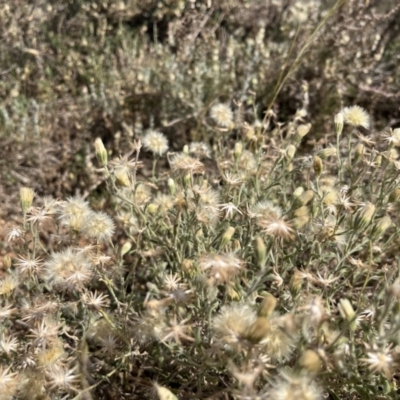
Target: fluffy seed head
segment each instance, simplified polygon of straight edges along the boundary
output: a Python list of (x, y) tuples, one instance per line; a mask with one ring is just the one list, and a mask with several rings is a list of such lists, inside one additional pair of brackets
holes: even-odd
[(206, 255), (200, 258), (199, 263), (200, 267), (205, 271), (209, 270), (212, 277), (219, 281), (224, 282), (228, 281), (239, 273), (243, 266), (243, 261), (233, 253), (228, 253), (224, 254), (212, 254)]
[(237, 345), (246, 338), (246, 333), (256, 320), (257, 318), (256, 314), (252, 308), (244, 304), (233, 303), (233, 304), (222, 307), (221, 311), (213, 320), (213, 328), (217, 338), (224, 345), (229, 347)]
[(270, 328), (268, 332), (260, 343), (262, 345), (265, 352), (272, 360), (282, 361), (288, 358), (292, 352), (294, 348), (294, 337), (288, 333), (288, 329), (285, 325), (285, 318), (278, 316), (273, 316), (269, 318)]
[(356, 105), (355, 106), (347, 107), (343, 109), (343, 114), (344, 122), (350, 125), (355, 127), (360, 126), (364, 127), (365, 129), (369, 129), (370, 125), (370, 118), (366, 111), (361, 107)]
[(262, 219), (257, 223), (262, 227), (265, 234), (271, 236), (288, 240), (292, 240), (294, 237), (294, 230), (291, 226), (291, 224), (283, 217), (278, 219)]
[(204, 167), (203, 163), (196, 159), (184, 153), (180, 153), (173, 156), (170, 161), (171, 168), (173, 172), (179, 173), (183, 175), (190, 174), (194, 175), (195, 174), (200, 174), (204, 172)]
[(5, 400), (13, 398), (17, 390), (18, 381), (19, 381), (18, 377), (18, 373), (14, 373), (10, 372), (10, 368), (4, 369), (1, 365), (0, 367), (0, 398)]
[(90, 238), (95, 240), (98, 242), (105, 242), (110, 240), (114, 232), (115, 228), (114, 224), (111, 218), (105, 213), (100, 211), (101, 212), (92, 212), (88, 214), (83, 225), (83, 230), (86, 235)]
[(212, 119), (221, 127), (226, 128), (230, 128), (233, 124), (233, 113), (231, 109), (228, 105), (220, 103), (211, 107), (210, 114)]
[(200, 158), (210, 158), (211, 156), (211, 151), (209, 145), (203, 142), (191, 142), (189, 148), (189, 153), (194, 155), (195, 157)]
[(60, 219), (62, 224), (75, 231), (81, 231), (84, 222), (87, 216), (91, 211), (88, 202), (79, 197), (71, 197), (62, 205)]
[(45, 263), (44, 276), (47, 281), (52, 282), (55, 286), (68, 291), (76, 290), (80, 290), (91, 280), (93, 273), (91, 262), (86, 257), (83, 252), (79, 252), (73, 249), (69, 248), (67, 250), (52, 254), (51, 258)]
[(168, 146), (168, 141), (164, 134), (160, 132), (156, 131), (150, 131), (144, 136), (143, 140), (143, 144), (146, 150), (150, 151), (154, 154), (160, 156), (166, 153), (169, 147)]

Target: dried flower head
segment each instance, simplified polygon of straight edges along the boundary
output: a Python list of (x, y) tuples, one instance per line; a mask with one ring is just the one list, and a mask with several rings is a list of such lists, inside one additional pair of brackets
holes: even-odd
[(350, 125), (355, 127), (360, 126), (364, 127), (365, 129), (369, 129), (370, 125), (370, 118), (366, 111), (361, 107), (356, 105), (349, 107), (345, 107), (342, 112), (343, 112), (344, 122)]
[(55, 366), (47, 371), (47, 377), (49, 384), (49, 389), (54, 390), (71, 391), (76, 392), (77, 390), (76, 386), (79, 380), (79, 376), (75, 374), (75, 369), (67, 369), (61, 366)]
[(205, 271), (209, 270), (212, 277), (219, 281), (223, 282), (227, 282), (237, 275), (243, 267), (243, 261), (234, 253), (227, 253), (223, 254), (211, 254), (205, 255), (200, 258), (199, 263), (200, 267)]
[(294, 237), (294, 230), (289, 222), (283, 217), (278, 219), (262, 219), (258, 221), (258, 225), (263, 228), (263, 232), (267, 235), (288, 240), (292, 240)]
[(190, 156), (184, 153), (180, 153), (173, 156), (170, 161), (170, 164), (172, 171), (183, 175), (189, 174), (193, 175), (198, 174), (202, 174), (204, 171), (204, 164), (197, 159)]
[(14, 373), (10, 372), (11, 367), (4, 369), (3, 366), (0, 366), (0, 399), (5, 400), (14, 398), (13, 397), (17, 392), (19, 380), (17, 371)]
[(13, 352), (17, 352), (19, 344), (19, 342), (16, 338), (6, 334), (3, 332), (0, 337), (0, 353), (5, 353), (9, 358), (11, 354)]
[(88, 203), (80, 197), (70, 197), (61, 207), (61, 212), (60, 219), (62, 224), (75, 231), (80, 231), (87, 216), (90, 214), (91, 210)]
[(95, 240), (98, 242), (104, 242), (109, 241), (114, 233), (115, 227), (113, 222), (111, 218), (106, 213), (99, 211), (101, 212), (92, 212), (87, 215), (84, 222), (82, 229), (86, 235), (90, 238)]
[(282, 377), (275, 383), (273, 389), (268, 392), (268, 399), (281, 400), (293, 400), (297, 399), (306, 400), (322, 400), (322, 394), (320, 390), (311, 380), (309, 376), (303, 374), (295, 375), (293, 372), (283, 371), (281, 373)]
[(93, 292), (87, 291), (82, 296), (82, 302), (88, 307), (95, 310), (99, 310), (103, 308), (108, 307), (108, 297), (106, 294), (102, 293), (98, 294), (96, 290), (93, 294)]
[(282, 210), (280, 206), (275, 205), (270, 201), (266, 200), (266, 201), (259, 202), (252, 206), (248, 212), (249, 218), (255, 218), (256, 220), (261, 219), (271, 220), (278, 219), (282, 216)]
[(22, 275), (27, 275), (25, 276), (32, 277), (37, 275), (41, 272), (43, 265), (43, 261), (39, 258), (35, 258), (31, 255), (26, 256), (28, 257), (24, 257), (20, 256), (17, 260), (16, 265), (19, 269)]
[(373, 372), (384, 373), (387, 379), (391, 379), (394, 371), (395, 364), (395, 360), (390, 353), (391, 349), (391, 345), (386, 348), (382, 352), (375, 348), (368, 352), (367, 353), (367, 358), (360, 359), (367, 364), (369, 369)]
[(168, 141), (164, 134), (160, 132), (156, 131), (151, 131), (147, 132), (143, 139), (143, 144), (145, 149), (150, 151), (154, 154), (160, 156), (166, 153), (168, 149)]
[(249, 306), (244, 304), (234, 303), (235, 304), (223, 306), (220, 312), (213, 320), (213, 327), (217, 340), (229, 348), (239, 344), (246, 340), (246, 334), (257, 318), (255, 311)]
[(289, 331), (285, 325), (286, 320), (285, 317), (275, 316), (270, 317), (269, 321), (270, 325), (270, 328), (268, 332), (260, 343), (261, 346), (263, 346), (263, 351), (273, 360), (282, 361), (288, 358), (292, 352), (294, 348), (295, 344), (295, 339), (293, 336), (292, 332)]
[(230, 128), (233, 124), (233, 113), (231, 109), (228, 105), (220, 103), (213, 105), (210, 110), (210, 114), (212, 119), (216, 122), (218, 126), (225, 128)]
[(189, 148), (189, 153), (193, 154), (196, 157), (201, 159), (202, 158), (210, 158), (211, 156), (211, 150), (208, 144), (204, 142), (191, 142)]
[(192, 329), (192, 325), (188, 325), (185, 323), (189, 321), (189, 317), (178, 322), (176, 314), (173, 318), (168, 321), (168, 325), (164, 329), (163, 335), (161, 339), (162, 342), (173, 341), (181, 346), (182, 342), (182, 339), (188, 341), (192, 342), (195, 340), (187, 334), (190, 333)]
[(70, 248), (59, 253), (53, 253), (50, 259), (45, 263), (44, 276), (47, 281), (52, 282), (55, 286), (67, 291), (80, 290), (91, 280), (93, 273), (92, 265), (84, 253), (78, 251)]
[(11, 296), (14, 290), (18, 287), (19, 283), (17, 278), (13, 276), (9, 275), (4, 278), (5, 279), (0, 280), (0, 296), (4, 296), (6, 297)]

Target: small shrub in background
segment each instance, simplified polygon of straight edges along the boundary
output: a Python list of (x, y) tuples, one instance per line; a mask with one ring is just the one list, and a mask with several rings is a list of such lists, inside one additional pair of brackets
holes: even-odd
[(310, 2), (297, 2), (193, 2), (58, 2), (11, 3), (0, 10), (2, 74), (7, 77), (0, 85), (5, 100), (1, 108), (1, 166), (2, 213), (6, 220), (3, 265), (0, 283), (0, 399), (130, 399), (134, 398), (187, 399), (398, 399), (399, 335), (398, 212), (400, 196), (398, 149), (400, 142), (398, 122), (396, 55), (399, 6), (393, 2), (365, 1)]

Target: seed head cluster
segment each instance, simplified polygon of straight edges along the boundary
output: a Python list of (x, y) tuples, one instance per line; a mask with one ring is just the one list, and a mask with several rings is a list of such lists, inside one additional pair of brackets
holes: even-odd
[[(129, 153), (110, 160), (111, 152), (97, 139), (92, 153), (97, 159), (99, 181), (106, 199), (102, 202), (96, 189), (87, 197), (74, 196), (63, 200), (37, 197), (32, 189), (24, 188), (20, 191), (21, 223), (9, 224), (6, 234), (7, 250), (0, 282), (0, 398), (42, 398), (47, 392), (51, 398), (130, 398), (133, 380), (142, 399), (149, 395), (143, 388), (151, 387), (158, 398), (184, 398), (291, 399), (320, 400), (327, 392), (334, 398), (348, 398), (357, 392), (364, 398), (376, 398), (375, 386), (383, 386), (386, 398), (397, 398), (396, 382), (400, 359), (398, 328), (400, 324), (400, 280), (398, 267), (400, 187), (396, 129), (389, 129), (383, 134), (358, 132), (370, 128), (370, 116), (359, 106), (346, 107), (332, 115), (330, 129), (319, 141), (312, 139), (313, 126), (304, 108), (288, 118), (269, 110), (262, 124), (251, 106), (243, 113), (225, 104), (215, 103), (204, 115), (204, 129), (212, 131), (212, 141), (195, 132), (198, 139), (168, 153), (168, 140), (157, 130), (147, 131), (129, 145)], [(96, 211), (103, 205), (107, 211)], [(187, 391), (196, 390), (194, 397)]]

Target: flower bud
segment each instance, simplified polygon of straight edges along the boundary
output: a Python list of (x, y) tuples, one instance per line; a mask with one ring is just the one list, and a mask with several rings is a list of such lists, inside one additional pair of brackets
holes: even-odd
[(286, 150), (286, 157), (289, 163), (290, 162), (293, 160), (293, 159), (295, 155), (296, 151), (296, 147), (293, 145), (289, 145)]
[(302, 124), (298, 126), (293, 140), (296, 142), (300, 142), (302, 138), (308, 134), (311, 128), (311, 124), (309, 123), (307, 124)]
[(389, 216), (385, 216), (375, 221), (371, 233), (371, 239), (378, 239), (392, 224), (392, 222)]
[(277, 303), (277, 299), (272, 295), (268, 293), (267, 293), (262, 302), (258, 313), (259, 316), (268, 318), (274, 311), (276, 307)]
[(9, 254), (8, 254), (4, 256), (3, 261), (3, 265), (7, 271), (11, 266), (12, 264), (12, 260)]
[(364, 155), (366, 151), (366, 150), (365, 146), (361, 143), (358, 143), (360, 144), (357, 144), (354, 151), (355, 157), (355, 163), (357, 163)]
[(97, 157), (99, 161), (102, 166), (106, 166), (108, 162), (108, 155), (101, 138), (97, 138), (94, 143), (95, 147), (95, 152)]
[(183, 271), (188, 272), (190, 272), (193, 268), (194, 265), (193, 260), (188, 259), (184, 259), (182, 262), (181, 266)]
[(116, 184), (120, 186), (129, 187), (130, 185), (130, 180), (127, 172), (125, 168), (117, 168), (116, 170), (115, 168), (114, 175), (116, 180)]
[(240, 142), (236, 142), (234, 148), (234, 158), (237, 160), (239, 160), (243, 152), (243, 144)]
[(308, 215), (301, 215), (303, 216), (296, 217), (291, 221), (294, 227), (298, 230), (302, 229), (305, 225), (307, 225), (310, 220), (310, 216)]
[(159, 210), (159, 206), (153, 203), (152, 203), (148, 204), (148, 205), (146, 209), (149, 213), (153, 215), (157, 214), (158, 210)]
[(260, 236), (257, 236), (255, 240), (255, 247), (257, 260), (260, 267), (262, 270), (265, 266), (266, 260), (267, 259), (265, 242), (264, 241)]
[(293, 197), (297, 197), (301, 196), (304, 192), (304, 188), (300, 186), (298, 187), (297, 187), (293, 193)]
[(357, 214), (355, 216), (353, 226), (355, 230), (361, 230), (359, 231), (365, 230), (371, 221), (373, 216), (375, 212), (376, 207), (371, 203), (366, 203), (362, 208), (358, 210)]
[(220, 246), (221, 248), (225, 247), (227, 243), (229, 243), (232, 238), (232, 237), (235, 232), (235, 228), (231, 226), (227, 228), (222, 237), (221, 245)]
[(324, 160), (332, 156), (336, 156), (337, 152), (337, 149), (334, 147), (327, 147), (327, 148), (320, 150), (317, 154), (317, 156)]
[(171, 178), (169, 178), (168, 181), (168, 186), (169, 194), (173, 196), (176, 192), (176, 188), (174, 180)]
[(302, 285), (303, 277), (300, 271), (296, 269), (295, 270), (290, 280), (289, 284), (289, 288), (293, 296), (295, 296), (300, 292)]
[(168, 389), (166, 387), (160, 386), (156, 384), (155, 386), (159, 400), (178, 400), (178, 398)]
[(355, 321), (356, 316), (355, 312), (349, 300), (347, 299), (341, 299), (338, 306), (340, 314), (341, 314), (343, 319), (350, 323), (350, 328), (353, 332), (356, 328), (356, 319)]
[(246, 339), (252, 343), (256, 344), (260, 342), (260, 341), (264, 339), (270, 330), (270, 325), (269, 321), (265, 318), (264, 317), (260, 317), (255, 320), (255, 321), (247, 330), (245, 334)]
[(319, 156), (315, 155), (313, 158), (313, 167), (316, 177), (318, 177), (322, 174), (323, 168), (323, 164), (321, 159)]
[(303, 352), (303, 353), (299, 359), (298, 364), (300, 367), (306, 370), (312, 374), (317, 374), (321, 369), (321, 360), (318, 354), (314, 350), (308, 349)]
[(130, 242), (125, 242), (121, 249), (121, 257), (122, 257), (129, 252), (132, 247), (132, 243)]
[(344, 117), (343, 112), (339, 112), (334, 116), (334, 120), (336, 135), (339, 136), (341, 135), (343, 130), (344, 124)]
[(20, 188), (20, 202), (23, 213), (26, 214), (29, 210), (32, 205), (34, 196), (34, 192), (33, 189), (25, 187), (21, 187), (23, 188)]
[(400, 199), (400, 188), (397, 188), (395, 189), (390, 193), (389, 198), (389, 202), (395, 202)]
[(234, 239), (232, 242), (232, 251), (234, 252), (238, 252), (242, 249), (240, 241), (238, 239)]
[(307, 205), (313, 198), (314, 196), (314, 192), (312, 190), (308, 190), (304, 192), (299, 198), (301, 202), (301, 206)]

